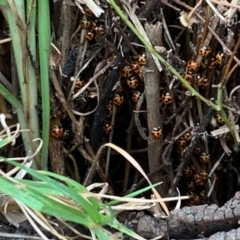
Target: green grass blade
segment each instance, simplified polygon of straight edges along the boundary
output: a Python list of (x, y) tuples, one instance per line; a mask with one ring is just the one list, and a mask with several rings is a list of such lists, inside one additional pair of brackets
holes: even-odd
[(31, 208), (35, 210), (40, 211), (47, 214), (67, 220), (71, 221), (88, 226), (94, 223), (93, 222), (86, 213), (82, 212), (78, 209), (73, 208), (61, 203), (54, 200), (49, 197), (45, 194), (42, 194), (37, 188), (33, 188), (26, 185), (25, 186), (18, 184), (12, 182), (0, 176), (1, 191), (17, 199)]
[(48, 165), (48, 148), (49, 144), (50, 118), (50, 93), (49, 84), (50, 86), (49, 79), (49, 67), (50, 45), (50, 19), (49, 4), (49, 0), (38, 0), (38, 30), (39, 52), (40, 74), (41, 84), (41, 88), (42, 110), (42, 136), (43, 144), (41, 154), (41, 168), (47, 171)]

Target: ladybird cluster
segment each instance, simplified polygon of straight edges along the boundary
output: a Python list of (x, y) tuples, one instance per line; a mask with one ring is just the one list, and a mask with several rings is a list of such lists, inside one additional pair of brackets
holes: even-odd
[[(203, 58), (200, 66), (198, 66), (197, 62), (193, 59), (192, 59), (187, 62), (185, 70), (183, 75), (184, 79), (188, 82), (189, 86), (193, 84), (194, 79), (196, 79), (196, 83), (201, 89), (205, 89), (209, 88), (210, 84), (209, 80), (206, 76), (206, 73), (207, 69), (213, 69), (223, 64), (224, 55), (223, 52), (218, 52), (214, 57), (210, 58), (212, 52), (210, 48), (211, 47), (202, 46), (198, 51), (198, 55), (202, 57)], [(183, 87), (186, 88), (185, 84), (182, 84)]]
[(85, 5), (84, 10), (85, 14), (82, 17), (80, 21), (80, 25), (82, 28), (87, 30), (86, 34), (85, 35), (85, 39), (89, 40), (87, 41), (92, 41), (94, 40), (96, 36), (103, 36), (107, 33), (106, 32), (105, 26), (97, 21), (92, 11), (86, 6)]
[(185, 134), (178, 139), (177, 139), (176, 143), (177, 147), (177, 153), (179, 154), (178, 158), (179, 157), (181, 161), (181, 159), (186, 151), (187, 151), (188, 146), (191, 141), (193, 137), (193, 136), (191, 132), (186, 132)]
[[(135, 58), (128, 64), (124, 66), (121, 70), (121, 78), (114, 90), (113, 98), (111, 102), (115, 105), (117, 106), (121, 106), (124, 102), (124, 94), (125, 86), (126, 86), (128, 90), (126, 90), (131, 92), (133, 102), (137, 103), (141, 95), (142, 89), (141, 83), (142, 79), (142, 69), (146, 64), (146, 58), (145, 54), (140, 54)], [(110, 111), (108, 106), (107, 109), (109, 110), (108, 113), (111, 114), (111, 109)]]
[(208, 177), (208, 172), (204, 169), (197, 169), (197, 167), (196, 166), (192, 164), (190, 167), (185, 168), (183, 172), (184, 177), (186, 184), (187, 192), (185, 193), (189, 196), (189, 200), (187, 201), (187, 205), (190, 206), (194, 205), (198, 205), (202, 203), (206, 200), (205, 187)]
[[(205, 190), (208, 178), (208, 171), (205, 169), (208, 169), (208, 165), (211, 161), (210, 154), (204, 151), (204, 144), (199, 144), (194, 147), (193, 152), (191, 159), (192, 159), (188, 166), (184, 170), (183, 168), (183, 172), (182, 191), (191, 198), (185, 203), (190, 206), (193, 205), (198, 205), (206, 201)], [(176, 147), (178, 155), (177, 156), (181, 162), (184, 156), (192, 142), (194, 133), (194, 128), (192, 132), (186, 132), (180, 137), (176, 140)]]

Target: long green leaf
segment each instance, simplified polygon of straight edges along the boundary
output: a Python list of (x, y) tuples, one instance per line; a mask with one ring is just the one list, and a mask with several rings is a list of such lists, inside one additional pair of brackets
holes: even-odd
[(39, 51), (40, 74), (41, 84), (41, 88), (42, 110), (42, 136), (43, 144), (41, 154), (41, 168), (47, 171), (48, 165), (48, 148), (49, 144), (50, 116), (50, 93), (49, 84), (50, 86), (49, 79), (49, 67), (50, 45), (50, 19), (49, 4), (49, 0), (38, 0), (38, 29)]

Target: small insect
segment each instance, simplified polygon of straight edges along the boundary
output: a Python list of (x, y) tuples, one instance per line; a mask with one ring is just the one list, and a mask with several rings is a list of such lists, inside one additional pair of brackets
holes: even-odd
[(197, 77), (197, 82), (198, 86), (204, 89), (208, 88), (210, 84), (208, 79), (199, 75)]
[(122, 105), (124, 101), (124, 97), (125, 96), (121, 95), (115, 93), (112, 101), (113, 103), (114, 104), (118, 106)]
[(84, 81), (77, 79), (79, 80), (76, 80), (74, 88), (76, 89), (80, 89), (85, 85)]
[(97, 96), (97, 92), (93, 90), (89, 90), (88, 92), (87, 90), (87, 97), (92, 98), (98, 97)]
[(185, 137), (180, 137), (177, 141), (178, 148), (179, 147), (183, 147), (183, 148), (187, 146), (187, 141), (183, 138)]
[(121, 72), (122, 72), (122, 77), (127, 78), (131, 78), (133, 75), (133, 69), (129, 66), (124, 66)]
[(142, 73), (143, 75), (142, 70), (142, 66), (137, 63), (139, 62), (133, 62), (131, 65), (133, 72), (137, 74), (141, 79), (142, 77)]
[(200, 48), (198, 52), (199, 55), (203, 57), (205, 57), (209, 56), (211, 52), (211, 48), (207, 46), (204, 46)]
[(168, 92), (166, 92), (162, 94), (162, 102), (166, 105), (171, 104), (173, 102), (173, 98), (172, 95)]
[(110, 114), (112, 114), (113, 110), (113, 105), (112, 101), (109, 101), (106, 106), (109, 113)]
[(129, 79), (127, 79), (127, 84), (129, 88), (133, 89), (137, 88), (137, 87), (139, 84), (139, 80), (134, 76), (133, 76)]
[(199, 155), (202, 153), (202, 150), (201, 146), (197, 145), (194, 149), (194, 154)]
[(177, 151), (179, 155), (180, 159), (178, 160), (182, 161), (181, 157), (183, 157), (187, 150), (187, 147), (177, 147)]
[(206, 194), (205, 190), (203, 190), (199, 192), (199, 196), (202, 200), (206, 198)]
[(137, 60), (138, 64), (142, 66), (146, 65), (147, 61), (146, 63), (146, 55), (144, 54), (140, 54), (142, 55), (139, 55)]
[(67, 113), (65, 109), (64, 110), (63, 106), (60, 106), (58, 115), (61, 119), (65, 119), (67, 117)]
[(64, 129), (64, 131), (61, 138), (65, 140), (70, 138), (70, 131), (66, 129), (65, 131)]
[(195, 185), (193, 181), (189, 181), (191, 182), (187, 182), (187, 187), (189, 191), (194, 191), (196, 189)]
[(162, 130), (159, 126), (157, 127), (153, 127), (152, 131), (151, 132), (152, 137), (155, 139), (159, 139), (162, 135)]
[(219, 52), (217, 53), (215, 58), (218, 64), (221, 65), (223, 61), (224, 57), (224, 53), (223, 52)]
[(222, 52), (220, 52), (216, 54), (215, 58), (212, 58), (209, 66), (209, 69), (212, 69), (222, 64), (223, 62), (224, 57), (224, 53)]
[(223, 166), (221, 162), (220, 162), (217, 167), (216, 170), (217, 171), (221, 171), (223, 168)]
[(192, 59), (193, 60), (189, 60), (187, 63), (187, 66), (186, 67), (187, 71), (196, 71), (198, 67), (197, 62), (196, 61)]
[(122, 81), (120, 81), (117, 86), (115, 90), (115, 92), (119, 94), (120, 92), (121, 94), (124, 89)]
[(188, 178), (192, 177), (193, 175), (193, 170), (190, 168), (188, 167), (183, 170), (183, 175)]
[(189, 141), (187, 142), (191, 141), (193, 136), (192, 136), (191, 132), (186, 132), (183, 136), (184, 140)]
[(101, 25), (94, 28), (96, 29), (93, 30), (97, 31), (95, 32), (101, 35), (105, 35), (106, 31), (105, 27)]
[(197, 172), (194, 174), (194, 181), (197, 186), (202, 186), (204, 185), (206, 180), (207, 180), (208, 176), (208, 174), (206, 170), (201, 170)]
[(57, 125), (55, 125), (51, 131), (51, 136), (57, 139), (61, 139), (63, 135), (64, 131), (63, 127), (61, 127)]
[(141, 95), (141, 92), (137, 91), (134, 91), (132, 95), (132, 98), (134, 102), (138, 102), (139, 99)]
[(223, 119), (219, 113), (218, 112), (215, 116), (216, 121), (219, 125), (223, 125), (224, 124), (224, 120)]
[(114, 127), (113, 126), (111, 123), (106, 123), (105, 128), (104, 126), (104, 131), (107, 135), (108, 134), (112, 132)]
[(90, 10), (90, 7), (89, 9), (86, 5), (84, 8), (85, 15), (90, 18), (94, 16), (93, 12)]
[(95, 36), (94, 32), (90, 31), (88, 31), (85, 35), (85, 39), (89, 40), (87, 41), (92, 41), (95, 37)]
[(190, 82), (194, 81), (193, 80), (192, 72), (190, 71), (186, 71), (183, 76), (186, 81)]
[[(193, 80), (193, 76), (191, 71), (187, 71), (183, 74), (183, 78), (187, 81), (189, 85), (192, 85)], [(181, 83), (182, 87), (186, 88), (186, 86), (183, 82), (182, 85)]]
[(80, 26), (84, 29), (89, 29), (91, 25), (91, 21), (87, 19), (85, 15), (84, 15), (81, 20), (80, 22)]
[(187, 205), (190, 206), (199, 205), (201, 202), (200, 197), (197, 195), (191, 192), (187, 193), (188, 197), (189, 195), (189, 200), (187, 201)]
[(200, 160), (201, 162), (206, 163), (210, 161), (210, 154), (208, 154), (204, 152), (202, 152), (200, 156)]

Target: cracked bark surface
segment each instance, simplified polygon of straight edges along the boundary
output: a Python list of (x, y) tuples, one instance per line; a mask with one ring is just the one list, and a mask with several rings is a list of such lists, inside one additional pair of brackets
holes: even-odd
[(152, 238), (163, 235), (161, 239), (166, 239), (166, 233), (168, 232), (171, 239), (192, 239), (225, 240), (229, 240), (240, 239), (240, 226), (238, 222), (240, 219), (240, 192), (237, 192), (233, 198), (224, 204), (221, 208), (214, 204), (210, 205), (203, 205), (187, 207), (183, 207), (182, 209), (171, 211), (168, 221), (168, 228), (165, 220), (155, 218), (148, 215), (137, 215), (134, 220), (137, 221), (136, 226), (129, 221), (129, 227), (133, 227), (140, 236), (147, 238)]

